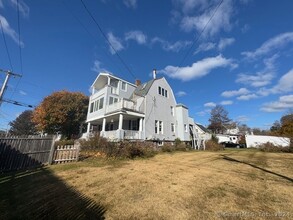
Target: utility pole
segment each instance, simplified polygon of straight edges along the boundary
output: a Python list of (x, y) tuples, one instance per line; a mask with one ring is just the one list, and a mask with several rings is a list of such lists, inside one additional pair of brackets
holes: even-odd
[(7, 71), (0, 69), (0, 72), (2, 72), (6, 73), (6, 76), (0, 92), (0, 107), (3, 101), (3, 97), (7, 84), (9, 80), (10, 76), (18, 77), (22, 77), (22, 75), (15, 73), (12, 72), (8, 70), (9, 71)]

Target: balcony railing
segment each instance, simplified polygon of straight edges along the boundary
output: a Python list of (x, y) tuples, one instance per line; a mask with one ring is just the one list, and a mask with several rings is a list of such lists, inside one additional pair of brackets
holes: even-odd
[(119, 110), (124, 108), (127, 109), (133, 110), (136, 111), (140, 111), (140, 109), (133, 101), (129, 100), (121, 99), (120, 101), (107, 106), (106, 113), (107, 111), (107, 113)]

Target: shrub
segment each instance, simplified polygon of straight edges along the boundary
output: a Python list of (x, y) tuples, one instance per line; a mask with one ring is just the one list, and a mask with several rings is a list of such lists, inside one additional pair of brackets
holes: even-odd
[(164, 143), (163, 147), (162, 145), (161, 147), (161, 151), (164, 152), (171, 152), (175, 151), (175, 145), (173, 145), (170, 143)]
[(106, 138), (101, 137), (99, 133), (95, 133), (94, 136), (91, 137), (87, 140), (82, 139), (82, 140), (79, 141), (81, 146), (81, 150), (100, 150), (104, 149), (108, 147), (109, 143)]
[(55, 141), (54, 145), (57, 147), (57, 146), (72, 145), (73, 145), (75, 140), (71, 139), (67, 140), (63, 140)]
[(219, 139), (213, 134), (212, 133), (211, 141), (215, 142), (213, 143), (218, 143), (219, 141)]
[(130, 142), (126, 141), (120, 142), (109, 142), (98, 134), (95, 135), (87, 140), (82, 140), (80, 141), (81, 149), (85, 151), (97, 151), (101, 154), (104, 155), (109, 158), (126, 158), (133, 159), (137, 157), (145, 157), (143, 158), (155, 156), (156, 152), (154, 148), (154, 147), (147, 143), (143, 142)]
[(178, 151), (188, 151), (189, 149), (189, 145), (188, 145), (183, 142), (178, 145), (175, 145), (175, 150)]
[(259, 149), (264, 152), (285, 152), (289, 153), (287, 152), (292, 152), (292, 148), (290, 147), (288, 147), (276, 146), (269, 142), (267, 142), (267, 143), (259, 145), (258, 146)]
[(205, 149), (211, 151), (215, 151), (224, 150), (224, 146), (220, 144), (219, 144), (216, 142), (212, 140), (209, 140), (205, 142)]

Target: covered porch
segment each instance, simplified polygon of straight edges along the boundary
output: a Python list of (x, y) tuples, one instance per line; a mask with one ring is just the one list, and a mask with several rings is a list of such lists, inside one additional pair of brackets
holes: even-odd
[(99, 132), (101, 136), (113, 141), (128, 140), (144, 140), (144, 114), (136, 113), (130, 113), (125, 111), (123, 112), (121, 111), (116, 113), (108, 115), (90, 122), (88, 122), (87, 131), (88, 137), (91, 133)]

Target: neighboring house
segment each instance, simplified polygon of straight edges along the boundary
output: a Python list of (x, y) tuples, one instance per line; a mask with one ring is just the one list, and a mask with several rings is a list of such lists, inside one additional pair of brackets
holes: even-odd
[(177, 104), (172, 89), (164, 77), (160, 78), (156, 78), (156, 72), (154, 72), (154, 78), (148, 82), (143, 84), (138, 80), (133, 84), (117, 77), (109, 73), (100, 73), (92, 85), (92, 92), (90, 99), (87, 120), (88, 125), (86, 136), (93, 132), (100, 132), (100, 135), (111, 140), (146, 140), (158, 142), (160, 145), (167, 141), (174, 141), (177, 137), (182, 141), (191, 141), (194, 147), (196, 144), (197, 135), (194, 130), (195, 126), (193, 119), (189, 117), (188, 108), (182, 104)]
[(236, 126), (235, 128), (227, 129), (225, 133), (226, 134), (235, 135), (239, 134), (240, 131), (238, 127)]
[(211, 132), (206, 128), (202, 125), (197, 123), (195, 123), (195, 130), (198, 134), (199, 137), (203, 140), (208, 141), (206, 140), (211, 140), (212, 136)]

